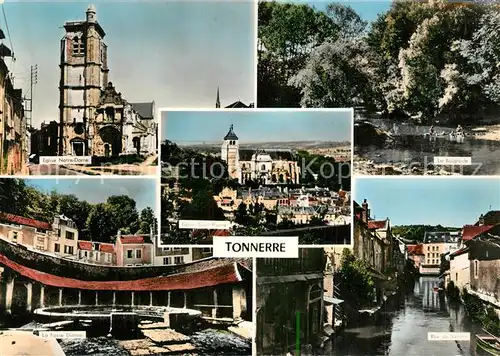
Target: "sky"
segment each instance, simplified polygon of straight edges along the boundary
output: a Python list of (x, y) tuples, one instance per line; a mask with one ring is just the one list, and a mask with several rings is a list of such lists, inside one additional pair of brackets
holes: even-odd
[[(234, 2), (219, 0), (215, 2), (132, 1), (120, 2), (95, 1), (98, 21), (106, 33), (104, 40), (108, 47), (109, 79), (128, 102), (155, 102), (156, 107), (193, 108), (215, 108), (217, 87), (219, 86), (221, 106), (226, 106), (238, 100), (248, 104), (255, 101), (255, 58), (254, 54), (255, 6), (252, 2)], [(15, 2), (7, 0), (3, 5), (7, 20), (7, 27), (2, 15), (0, 19), (0, 27), (7, 37), (3, 43), (14, 51), (16, 62), (5, 59), (15, 78), (15, 86), (28, 95), (29, 86), (30, 66), (38, 65), (38, 79), (34, 91), (33, 124), (36, 128), (44, 121), (58, 120), (60, 42), (64, 34), (63, 24), (68, 21), (84, 20), (87, 7), (91, 2), (74, 1), (34, 2), (19, 1)]]
[(321, 11), (325, 11), (328, 5), (333, 2), (337, 2), (346, 5), (350, 6), (362, 19), (368, 22), (373, 22), (377, 18), (379, 14), (386, 12), (390, 7), (393, 1), (389, 0), (349, 0), (351, 1), (343, 0), (334, 1), (302, 0), (296, 0), (293, 2), (306, 3)]
[(138, 212), (147, 207), (150, 207), (158, 214), (156, 203), (156, 180), (145, 178), (138, 179), (134, 178), (104, 178), (100, 179), (90, 178), (63, 178), (57, 179), (51, 178), (49, 179), (26, 179), (28, 185), (36, 187), (45, 192), (49, 193), (54, 190), (62, 194), (70, 194), (74, 195), (81, 200), (84, 200), (90, 203), (98, 203), (105, 202), (108, 197), (116, 195), (127, 195), (136, 201)]
[(161, 133), (162, 141), (166, 139), (181, 144), (209, 142), (221, 142), (229, 129), (230, 125), (234, 124), (234, 132), (238, 136), (240, 143), (252, 142), (323, 141), (351, 141), (352, 121), (352, 111), (348, 109), (334, 112), (328, 111), (252, 111), (243, 109), (238, 111), (192, 111), (188, 112), (182, 111), (162, 112)]
[(472, 177), (460, 178), (441, 177), (435, 178), (428, 177), (412, 178), (356, 178), (354, 195), (356, 202), (360, 205), (366, 198), (372, 215), (379, 219), (389, 218), (392, 225), (409, 225), (413, 224), (438, 225), (453, 227), (461, 227), (466, 224), (474, 224), (480, 215), (492, 210), (500, 210), (500, 182), (498, 178), (489, 178), (485, 179)]

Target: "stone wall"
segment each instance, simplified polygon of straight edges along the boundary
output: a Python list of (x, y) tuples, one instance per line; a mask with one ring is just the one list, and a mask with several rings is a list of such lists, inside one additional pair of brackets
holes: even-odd
[[(470, 260), (470, 284), (472, 290), (494, 297), (500, 302), (500, 258), (495, 260), (477, 261), (477, 265), (474, 260)], [(476, 266), (477, 267), (477, 273), (476, 274)]]

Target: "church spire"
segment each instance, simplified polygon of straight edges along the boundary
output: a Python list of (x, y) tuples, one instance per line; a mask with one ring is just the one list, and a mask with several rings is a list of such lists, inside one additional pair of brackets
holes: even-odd
[(220, 102), (219, 91), (219, 87), (217, 87), (217, 93), (216, 104), (216, 108), (220, 108)]

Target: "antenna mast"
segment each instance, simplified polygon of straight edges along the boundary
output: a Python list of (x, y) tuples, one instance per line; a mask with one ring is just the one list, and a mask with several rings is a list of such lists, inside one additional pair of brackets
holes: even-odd
[(30, 90), (29, 97), (25, 98), (25, 101), (29, 102), (29, 108), (25, 109), (25, 112), (29, 114), (27, 118), (27, 129), (31, 129), (33, 128), (32, 124), (33, 112), (33, 99), (34, 85), (37, 84), (37, 80), (38, 70), (36, 63), (34, 66), (31, 66), (30, 83)]

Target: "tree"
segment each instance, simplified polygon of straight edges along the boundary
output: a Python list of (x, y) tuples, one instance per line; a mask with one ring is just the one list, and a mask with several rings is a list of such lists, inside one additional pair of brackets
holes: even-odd
[(313, 231), (307, 231), (299, 236), (299, 243), (302, 244), (306, 245), (313, 244), (320, 244), (322, 240), (322, 238), (321, 238), (316, 235), (315, 235)]
[(500, 66), (497, 65), (500, 61), (500, 37), (494, 34), (500, 33), (500, 13), (497, 8), (489, 8), (487, 12), (481, 17), (478, 29), (474, 33), (471, 40), (462, 40), (455, 43), (455, 49), (459, 52), (461, 57), (466, 61), (468, 72), (462, 75), (470, 88), (474, 88), (474, 92), (479, 92), (486, 99), (495, 104), (500, 104)]
[(248, 221), (248, 212), (246, 204), (243, 202), (241, 202), (238, 206), (236, 211), (235, 214), (235, 221), (237, 224), (246, 226)]
[(150, 232), (157, 233), (157, 220), (155, 216), (155, 214), (152, 208), (148, 207), (146, 207), (141, 211), (140, 216), (139, 233), (144, 234), (149, 234)]
[(136, 209), (136, 203), (131, 197), (124, 195), (119, 196), (112, 196), (108, 198), (106, 203), (108, 209), (111, 214), (114, 225), (118, 229), (123, 229), (127, 228), (132, 233), (136, 233), (139, 229), (139, 218), (138, 213)]
[(25, 214), (26, 208), (29, 204), (29, 198), (26, 193), (27, 189), (25, 182), (23, 180), (11, 178), (0, 178), (0, 211), (10, 213), (21, 215)]
[(225, 220), (224, 210), (220, 209), (214, 199), (211, 191), (199, 191), (194, 194), (192, 201), (184, 207), (180, 213), (181, 219), (204, 220)]
[(355, 257), (349, 249), (343, 249), (341, 266), (338, 272), (338, 279), (340, 282), (340, 293), (343, 298), (351, 303), (353, 307), (357, 308), (365, 306), (371, 305), (374, 298), (374, 290), (375, 284), (373, 279), (371, 276), (369, 266), (366, 261), (360, 260)]
[(337, 25), (325, 13), (316, 10), (308, 5), (300, 4), (272, 2), (260, 2), (258, 10), (259, 23), (258, 28), (259, 45), (258, 54), (258, 99), (260, 107), (299, 107), (300, 90), (288, 85), (289, 78), (296, 74), (303, 66), (311, 50), (328, 38), (335, 38), (339, 35)]
[(118, 227), (114, 219), (114, 215), (105, 203), (100, 203), (92, 206), (86, 224), (86, 230), (88, 238), (94, 241), (107, 242), (109, 243), (114, 242), (114, 237), (116, 236)]
[(372, 100), (373, 95), (371, 90), (372, 86), (370, 62), (366, 60), (370, 55), (370, 49), (362, 39), (342, 39), (336, 41), (326, 42), (314, 49), (301, 70), (294, 76), (290, 78), (289, 84), (301, 90), (302, 97), (301, 102), (301, 107), (353, 107)]
[(80, 231), (84, 230), (87, 219), (91, 210), (91, 204), (85, 201), (80, 200), (74, 195), (57, 195), (53, 194), (52, 196), (57, 200), (57, 211), (58, 213), (66, 216), (74, 221)]
[(363, 36), (367, 26), (367, 22), (362, 20), (358, 14), (349, 6), (344, 5), (339, 3), (332, 3), (327, 6), (327, 10), (326, 12), (328, 16), (333, 22), (339, 30), (339, 34), (341, 37), (348, 38), (361, 37)]

